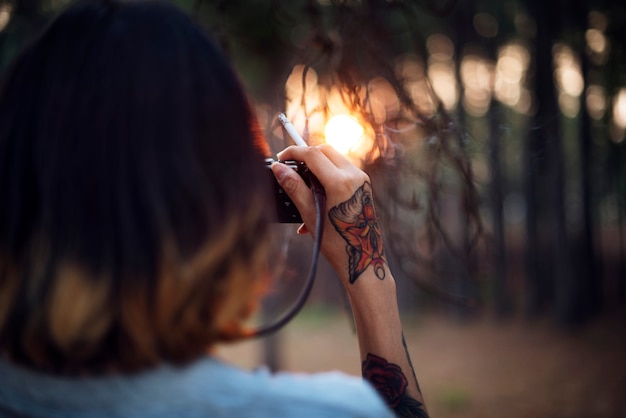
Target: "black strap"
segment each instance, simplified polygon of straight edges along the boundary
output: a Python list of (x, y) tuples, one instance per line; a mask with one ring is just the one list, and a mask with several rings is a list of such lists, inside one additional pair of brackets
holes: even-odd
[(302, 291), (294, 304), (284, 315), (274, 322), (267, 325), (261, 326), (247, 333), (246, 338), (262, 337), (266, 336), (277, 331), (293, 319), (300, 311), (307, 300), (315, 280), (316, 273), (325, 220), (325, 213), (326, 199), (325, 192), (322, 186), (316, 178), (312, 175), (311, 182), (311, 188), (314, 198), (316, 210), (316, 216), (315, 235), (311, 265), (309, 270), (309, 274)]

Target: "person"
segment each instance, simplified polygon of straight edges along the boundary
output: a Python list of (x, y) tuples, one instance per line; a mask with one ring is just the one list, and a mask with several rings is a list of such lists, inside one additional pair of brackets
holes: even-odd
[[(243, 88), (220, 50), (184, 12), (162, 2), (79, 1), (62, 12), (38, 39), (18, 57), (3, 79), (0, 97), (0, 416), (22, 417), (338, 417), (426, 416), (426, 411), (404, 340), (398, 311), (394, 278), (386, 262), (369, 177), (329, 146), (286, 148), (278, 157), (304, 161), (327, 191), (327, 218), (321, 251), (337, 272), (349, 296), (356, 322), (364, 380), (332, 371), (308, 375), (241, 370), (217, 359), (210, 352), (216, 344), (239, 339), (269, 279), (267, 238), (273, 218), (270, 187), (264, 160), (267, 150)], [(270, 168), (305, 220), (301, 232), (313, 231), (315, 212), (311, 191), (293, 170), (278, 162)]]

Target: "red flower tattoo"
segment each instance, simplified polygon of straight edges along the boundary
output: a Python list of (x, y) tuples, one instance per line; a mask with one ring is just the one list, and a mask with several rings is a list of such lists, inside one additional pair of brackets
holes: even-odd
[(349, 256), (349, 277), (350, 283), (354, 283), (359, 276), (372, 264), (376, 275), (382, 281), (385, 277), (382, 237), (375, 213), (371, 186), (369, 182), (365, 182), (354, 194), (350, 199), (330, 209), (329, 218), (334, 227), (347, 242), (346, 250)]
[(362, 364), (362, 372), (363, 378), (370, 382), (378, 392), (384, 399), (391, 409), (396, 409), (404, 397), (408, 382), (401, 369), (398, 365), (389, 362), (385, 359), (375, 355), (368, 353), (366, 358)]

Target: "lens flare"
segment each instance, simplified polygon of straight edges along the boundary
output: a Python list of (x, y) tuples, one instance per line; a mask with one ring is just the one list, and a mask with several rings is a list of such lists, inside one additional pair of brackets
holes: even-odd
[(355, 118), (347, 115), (338, 115), (331, 118), (326, 124), (325, 131), (326, 142), (342, 154), (347, 155), (350, 151), (352, 149), (358, 145), (362, 139), (364, 129)]

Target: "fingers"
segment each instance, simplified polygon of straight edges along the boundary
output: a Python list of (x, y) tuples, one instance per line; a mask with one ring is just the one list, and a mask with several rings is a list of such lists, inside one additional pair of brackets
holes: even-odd
[(295, 160), (304, 162), (327, 190), (329, 186), (336, 184), (339, 179), (350, 177), (362, 182), (367, 176), (361, 170), (356, 167), (344, 156), (329, 145), (325, 144), (315, 147), (308, 147), (292, 146), (287, 148), (277, 155), (280, 160)]
[(278, 158), (282, 160), (291, 159), (304, 162), (309, 166), (309, 159), (312, 164), (327, 159), (331, 162), (338, 168), (346, 168), (354, 166), (346, 157), (340, 153), (333, 147), (327, 144), (323, 144), (315, 147), (306, 147), (290, 146), (278, 154)]
[(316, 147), (306, 147), (292, 146), (277, 155), (280, 160), (295, 160), (304, 162), (307, 166), (316, 176), (323, 185), (332, 179), (332, 173), (337, 170), (337, 166)]
[(332, 146), (327, 144), (323, 144), (319, 146), (320, 151), (324, 154), (339, 168), (356, 168), (350, 160), (345, 156), (338, 151)]

